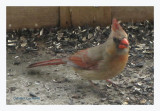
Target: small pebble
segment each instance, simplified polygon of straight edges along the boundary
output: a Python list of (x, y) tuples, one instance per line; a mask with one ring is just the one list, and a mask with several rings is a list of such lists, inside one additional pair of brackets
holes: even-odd
[(91, 39), (93, 36), (93, 34), (91, 33), (88, 34), (88, 39)]
[(36, 95), (30, 92), (29, 95), (32, 97), (38, 97)]
[(24, 86), (26, 86), (27, 87), (32, 85), (32, 82), (26, 82)]
[(133, 94), (138, 94), (138, 95), (142, 94), (142, 92), (140, 88), (135, 87), (133, 91)]
[(20, 61), (16, 61), (12, 64), (17, 65), (21, 64), (20, 63)]
[(125, 97), (127, 98), (125, 99), (127, 102), (131, 100), (130, 99), (129, 97)]
[(82, 37), (84, 38), (81, 40), (85, 42), (87, 40), (86, 37)]
[(11, 87), (9, 88), (11, 92), (16, 90), (18, 88), (14, 87)]
[(123, 102), (123, 105), (128, 105), (128, 102)]
[(123, 103), (119, 100), (115, 100), (114, 102), (118, 104), (122, 104)]
[(134, 66), (137, 67), (142, 68), (144, 64), (143, 63), (139, 63)]
[(106, 101), (106, 98), (101, 98), (100, 102), (101, 101), (102, 102)]
[(72, 98), (76, 99), (80, 99), (82, 97), (79, 95), (73, 95)]
[(35, 84), (38, 84), (36, 85), (40, 84), (40, 81), (35, 81)]
[(81, 102), (81, 104), (85, 104), (85, 102)]
[(148, 82), (152, 80), (151, 79), (150, 77), (146, 77), (145, 79), (144, 77), (144, 81)]
[(142, 99), (141, 101), (140, 99), (140, 104), (145, 104), (147, 100), (146, 99)]
[(8, 76), (14, 76), (14, 74), (12, 73), (7, 73)]
[(73, 99), (71, 98), (69, 98), (69, 100), (68, 104), (70, 105), (74, 105)]

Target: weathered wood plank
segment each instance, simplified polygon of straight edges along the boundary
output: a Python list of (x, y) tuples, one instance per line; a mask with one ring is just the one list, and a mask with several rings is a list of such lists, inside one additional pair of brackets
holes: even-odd
[(78, 26), (82, 26), (86, 25), (93, 26), (98, 26), (96, 25), (105, 26), (110, 25), (111, 23), (112, 18), (117, 18), (118, 20), (122, 20), (122, 22), (136, 22), (143, 21), (147, 19), (153, 21), (154, 19), (154, 7), (18, 7), (8, 6), (7, 9), (7, 29), (15, 29), (27, 27), (30, 28), (35, 28), (47, 26), (59, 26), (63, 27)]
[(74, 26), (81, 26), (85, 25), (94, 26), (100, 25), (101, 26), (106, 26), (110, 24), (111, 22), (111, 11), (110, 7), (70, 7), (71, 13), (71, 18), (73, 27)]
[(143, 21), (147, 19), (148, 20), (153, 20), (154, 18), (154, 8), (152, 7), (137, 7), (139, 6), (135, 7), (131, 7), (131, 6), (129, 7), (113, 7), (111, 8), (112, 18), (116, 18), (123, 21), (124, 22), (138, 22)]
[(7, 29), (21, 28), (26, 27), (34, 28), (46, 26), (55, 26), (59, 25), (59, 7), (9, 7), (11, 6), (7, 7)]
[(69, 7), (60, 7), (60, 26), (63, 27), (68, 27), (72, 26), (71, 16), (70, 9)]

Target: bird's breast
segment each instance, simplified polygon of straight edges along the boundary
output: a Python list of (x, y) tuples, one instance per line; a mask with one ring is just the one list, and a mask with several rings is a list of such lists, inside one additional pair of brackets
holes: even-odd
[(110, 62), (109, 60), (108, 63), (106, 65), (106, 76), (111, 78), (119, 74), (125, 67), (128, 60), (128, 55), (118, 55), (116, 56), (111, 58)]

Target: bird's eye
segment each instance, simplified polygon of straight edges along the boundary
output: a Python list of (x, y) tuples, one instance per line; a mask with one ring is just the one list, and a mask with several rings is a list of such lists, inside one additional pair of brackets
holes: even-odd
[(121, 41), (118, 39), (119, 38), (114, 37), (113, 38), (114, 42), (117, 43)]

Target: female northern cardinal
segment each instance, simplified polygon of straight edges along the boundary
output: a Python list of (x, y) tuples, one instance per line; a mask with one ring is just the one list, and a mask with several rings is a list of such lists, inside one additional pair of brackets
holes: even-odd
[(119, 24), (116, 19), (113, 19), (112, 24), (112, 29), (110, 34), (109, 37), (106, 42), (98, 46), (97, 46), (83, 50), (81, 50), (74, 54), (69, 57), (60, 59), (54, 59), (47, 61), (40, 62), (29, 65), (28, 68), (36, 67), (39, 66), (56, 65), (63, 64), (67, 64), (71, 66), (84, 78), (90, 80), (106, 80), (111, 78), (115, 76), (121, 72), (124, 68), (128, 60), (129, 46), (128, 37), (126, 33)]

